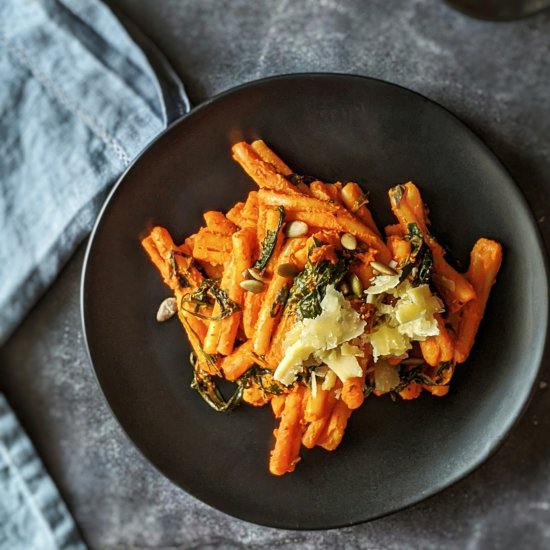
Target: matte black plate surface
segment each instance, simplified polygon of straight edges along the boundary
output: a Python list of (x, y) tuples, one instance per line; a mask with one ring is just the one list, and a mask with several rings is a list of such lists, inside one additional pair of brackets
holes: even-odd
[[(547, 314), (547, 283), (544, 260), (536, 227), (524, 200), (502, 165), (474, 134), (446, 110), (418, 94), (381, 81), (342, 75), (293, 75), (254, 82), (228, 92), (199, 107), (160, 136), (126, 172), (106, 203), (93, 235), (87, 255), (82, 290), (84, 324), (89, 351), (99, 383), (117, 419), (138, 448), (161, 472), (197, 498), (227, 513), (256, 523), (287, 528), (327, 528), (362, 522), (412, 504), (450, 485), (480, 464), (505, 436), (527, 401), (538, 370), (546, 334)], [(295, 473), (277, 479), (268, 473), (267, 464), (275, 424), (269, 407), (255, 409), (244, 406), (228, 416), (211, 411), (190, 388), (189, 348), (177, 320), (160, 325), (154, 319), (159, 302), (169, 294), (138, 243), (154, 223), (168, 227), (177, 241), (199, 228), (203, 210), (226, 210), (253, 186), (230, 156), (231, 143), (262, 137), (299, 173), (315, 175), (327, 181), (360, 181), (370, 192), (372, 208), (380, 224), (391, 222), (386, 194), (388, 187), (412, 179), (418, 184), (430, 208), (434, 230), (460, 260), (467, 262), (469, 250), (479, 236), (494, 237), (504, 244), (504, 263), (470, 361), (459, 367), (447, 398), (424, 396), (411, 402), (372, 397), (352, 416), (343, 443), (336, 452), (305, 451)]]

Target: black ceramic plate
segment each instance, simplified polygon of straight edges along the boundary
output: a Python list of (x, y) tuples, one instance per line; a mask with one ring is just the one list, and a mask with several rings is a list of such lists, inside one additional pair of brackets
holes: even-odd
[[(360, 77), (337, 75), (292, 75), (250, 83), (216, 97), (178, 122), (156, 139), (122, 177), (102, 211), (89, 246), (82, 286), (83, 318), (89, 351), (99, 383), (118, 421), (142, 453), (167, 477), (201, 500), (236, 517), (271, 526), (300, 529), (337, 527), (365, 521), (410, 505), (450, 485), (480, 464), (497, 446), (524, 408), (537, 374), (546, 333), (547, 315), (547, 283), (543, 255), (535, 224), (523, 198), (500, 163), (480, 140), (448, 111), (420, 95), (388, 83)], [(412, 179), (419, 185), (431, 211), (433, 227), (458, 258), (466, 262), (469, 250), (479, 236), (494, 237), (504, 244), (504, 264), (469, 362), (459, 367), (448, 397), (437, 398), (427, 395), (411, 402), (372, 397), (352, 415), (343, 443), (336, 452), (305, 451), (295, 473), (279, 478), (269, 475), (267, 465), (275, 424), (269, 407), (255, 409), (245, 406), (230, 414), (215, 413), (190, 388), (189, 348), (177, 320), (159, 326), (154, 318), (159, 302), (169, 294), (138, 243), (154, 223), (168, 227), (177, 241), (199, 228), (203, 210), (226, 210), (253, 186), (229, 155), (232, 142), (263, 137), (297, 172), (315, 175), (326, 181), (360, 181), (370, 193), (371, 204), (380, 224), (391, 221), (386, 193), (390, 186)]]

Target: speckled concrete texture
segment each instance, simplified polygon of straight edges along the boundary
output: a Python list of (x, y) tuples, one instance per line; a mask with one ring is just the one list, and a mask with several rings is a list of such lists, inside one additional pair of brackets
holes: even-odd
[[(42, 456), (91, 548), (302, 548), (307, 549), (500, 548), (549, 548), (550, 544), (550, 392), (543, 382), (550, 381), (550, 357), (546, 358), (535, 395), (524, 417), (496, 454), (468, 478), (421, 504), (368, 524), (326, 532), (289, 532), (258, 527), (226, 516), (193, 499), (164, 479), (136, 452), (113, 419), (101, 395), (85, 353), (79, 315), (79, 281), (83, 254), (81, 250), (0, 354), (0, 384)], [(288, 72), (317, 71), (353, 72), (389, 80), (428, 95), (456, 113), (482, 137), (504, 162), (529, 200), (549, 248), (550, 232), (547, 194), (550, 187), (550, 12), (513, 23), (493, 23), (471, 20), (435, 0), (280, 0), (276, 2), (236, 0), (109, 0), (128, 15), (164, 50), (186, 83), (194, 104), (228, 88), (259, 77)]]

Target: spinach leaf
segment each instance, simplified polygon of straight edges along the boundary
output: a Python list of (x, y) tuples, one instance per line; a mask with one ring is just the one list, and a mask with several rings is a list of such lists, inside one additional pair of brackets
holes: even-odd
[(424, 238), (422, 233), (416, 223), (409, 223), (408, 226), (408, 232), (405, 238), (410, 241), (411, 245), (411, 251), (410, 258), (413, 263), (418, 255), (422, 249), (424, 245)]
[[(321, 302), (323, 299), (326, 291), (326, 287), (330, 284), (337, 285), (344, 277), (348, 271), (350, 260), (340, 255), (336, 264), (334, 264), (328, 260), (324, 260), (318, 264), (313, 264), (309, 259), (303, 271), (296, 276), (287, 301), (287, 306), (295, 310), (298, 318), (300, 319), (317, 317), (322, 312)], [(316, 246), (321, 246), (323, 243), (316, 243)]]
[(426, 245), (421, 254), (419, 262), (418, 269), (417, 280), (419, 284), (429, 284), (431, 281), (433, 270), (433, 259), (431, 251)]
[(243, 388), (240, 384), (228, 400), (224, 398), (216, 385), (212, 376), (203, 372), (199, 375), (196, 370), (190, 387), (196, 390), (202, 399), (212, 408), (218, 412), (228, 412), (238, 406), (242, 400)]
[(407, 262), (403, 267), (400, 281), (404, 280), (411, 274), (413, 267), (417, 268), (416, 274), (411, 282), (418, 285), (423, 284), (430, 284), (433, 271), (433, 257), (430, 249), (426, 244), (422, 233), (416, 223), (410, 223), (408, 226), (408, 232), (405, 237), (411, 244), (411, 252)]
[[(228, 412), (237, 406), (242, 401), (243, 390), (242, 386), (238, 385), (235, 391), (227, 401), (221, 393), (215, 382), (215, 377), (211, 375), (201, 368), (200, 363), (194, 353), (191, 353), (190, 359), (194, 372), (193, 379), (191, 383), (191, 388), (197, 391), (200, 397), (212, 408), (218, 412)], [(205, 353), (199, 345), (199, 351), (203, 357), (207, 357), (209, 364), (214, 363), (214, 358)]]
[(264, 269), (272, 254), (276, 244), (278, 233), (283, 223), (285, 212), (283, 207), (279, 206), (277, 209), (279, 213), (279, 219), (275, 230), (268, 230), (262, 244), (260, 257), (254, 265), (254, 267), (260, 271)]
[(297, 185), (301, 183), (308, 185), (318, 179), (311, 176), (303, 175), (301, 175), (294, 173), (287, 175), (284, 177), (294, 185)]
[(286, 390), (280, 383), (273, 379), (273, 371), (269, 369), (260, 367), (259, 365), (254, 365), (239, 378), (238, 381), (239, 385), (245, 389), (251, 388), (254, 385), (258, 386), (264, 395), (264, 398), (267, 394), (280, 395)]
[[(230, 316), (241, 309), (237, 303), (230, 299), (226, 292), (219, 287), (219, 280), (215, 279), (204, 279), (199, 287), (193, 292), (182, 297), (181, 304), (182, 309), (199, 318), (212, 321), (224, 319)], [(208, 316), (201, 313), (200, 310), (203, 307), (213, 305), (215, 302), (220, 306), (220, 314), (215, 316)], [(194, 311), (183, 307), (183, 303), (189, 303), (195, 306)]]
[(391, 391), (395, 393), (399, 393), (412, 383), (417, 383), (429, 386), (438, 386), (442, 385), (443, 377), (444, 372), (452, 367), (454, 363), (451, 361), (439, 363), (440, 364), (434, 380), (422, 372), (422, 365), (413, 368), (409, 370), (405, 370), (408, 368), (402, 366), (399, 373), (400, 379), (400, 383), (394, 388)]
[(191, 286), (186, 276), (182, 273), (180, 271), (175, 258), (176, 255), (185, 256), (183, 252), (172, 250), (169, 256), (170, 274), (170, 278), (176, 277), (176, 279), (180, 288), (185, 288)]
[(289, 288), (285, 285), (278, 291), (276, 295), (273, 303), (270, 309), (270, 316), (273, 318), (277, 316), (284, 308), (289, 295)]
[[(193, 352), (191, 355), (192, 360), (191, 361), (192, 365), (195, 369), (200, 368), (200, 361), (204, 362), (211, 369), (218, 374), (221, 374), (216, 363), (216, 355), (207, 354), (202, 347), (201, 341), (199, 337), (191, 326), (185, 315), (180, 315), (179, 317), (187, 333)], [(200, 356), (200, 360), (196, 359)]]
[(436, 384), (440, 384), (443, 382), (443, 378), (447, 370), (451, 369), (454, 365), (455, 364), (451, 361), (440, 362), (436, 375), (435, 380)]
[[(229, 412), (239, 405), (242, 401), (244, 390), (253, 387), (254, 384), (259, 387), (265, 398), (268, 394), (277, 395), (284, 393), (285, 389), (280, 383), (273, 379), (273, 372), (258, 356), (257, 359), (260, 365), (256, 364), (243, 374), (236, 382), (236, 388), (232, 394), (228, 399), (224, 398), (217, 385), (214, 377), (201, 368), (199, 362), (193, 352), (191, 355), (191, 361), (194, 371), (194, 375), (191, 384), (191, 388), (197, 391), (200, 397), (212, 408), (218, 412)], [(211, 362), (213, 362), (213, 357), (209, 356)], [(202, 347), (199, 351), (204, 354)]]

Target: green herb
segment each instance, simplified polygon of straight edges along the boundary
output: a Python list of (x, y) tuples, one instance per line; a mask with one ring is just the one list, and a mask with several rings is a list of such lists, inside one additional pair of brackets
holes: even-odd
[(197, 356), (198, 355), (202, 361), (218, 374), (221, 374), (216, 363), (216, 356), (206, 353), (202, 347), (200, 339), (184, 315), (180, 315), (180, 319), (188, 335), (191, 346), (194, 351), (192, 355), (195, 359), (191, 361), (194, 368), (200, 368), (199, 361), (196, 360)]
[(283, 223), (285, 212), (283, 207), (279, 206), (277, 209), (279, 213), (279, 219), (275, 230), (268, 230), (262, 244), (260, 257), (254, 265), (254, 267), (260, 271), (264, 269), (272, 254), (276, 244), (278, 233)]
[(301, 183), (308, 185), (318, 179), (311, 176), (303, 175), (293, 173), (288, 175), (284, 177), (294, 185), (297, 185)]
[(405, 238), (411, 242), (411, 248), (410, 261), (415, 262), (416, 258), (422, 249), (424, 245), (424, 238), (422, 233), (416, 223), (408, 223), (408, 232)]
[[(193, 292), (182, 297), (181, 302), (182, 309), (199, 318), (212, 321), (224, 319), (230, 316), (241, 309), (237, 303), (230, 299), (226, 292), (219, 287), (219, 281), (215, 279), (204, 279), (199, 287)], [(220, 310), (219, 315), (213, 316), (208, 316), (201, 313), (199, 308), (212, 305), (215, 303), (219, 304)], [(184, 302), (190, 303), (195, 306), (194, 310), (190, 310), (182, 307)]]
[(180, 288), (185, 288), (190, 286), (189, 282), (185, 275), (180, 272), (175, 257), (176, 255), (185, 256), (183, 252), (171, 250), (169, 257), (170, 273), (170, 278), (176, 277)]
[[(287, 301), (287, 307), (294, 308), (299, 319), (318, 317), (322, 310), (321, 303), (324, 297), (326, 291), (326, 287), (330, 284), (337, 285), (344, 277), (348, 271), (349, 265), (349, 259), (339, 256), (338, 261), (335, 265), (327, 259), (318, 264), (313, 264), (309, 259), (303, 271), (296, 276)], [(322, 246), (320, 242), (314, 246)]]
[(399, 377), (400, 375), (400, 383), (394, 388), (391, 391), (395, 393), (399, 393), (412, 383), (417, 383), (429, 386), (438, 386), (442, 385), (442, 379), (444, 372), (453, 366), (453, 362), (449, 361), (440, 363), (435, 379), (431, 378), (422, 372), (422, 365), (413, 368), (405, 371), (406, 367), (400, 367)]
[(414, 266), (414, 263), (408, 262), (402, 267), (401, 274), (399, 279), (399, 283), (403, 282), (404, 280), (408, 278), (411, 273)]
[(404, 390), (408, 386), (412, 383), (419, 383), (429, 385), (435, 385), (431, 379), (421, 372), (422, 366), (418, 366), (408, 370), (404, 370), (401, 366), (399, 375), (400, 377), (400, 383), (392, 390), (394, 393), (398, 393)]
[(412, 282), (418, 284), (430, 284), (433, 271), (433, 257), (430, 249), (425, 243), (423, 234), (416, 223), (410, 223), (408, 226), (408, 232), (405, 237), (411, 244), (411, 252), (407, 261), (402, 270), (400, 281), (404, 280), (411, 274), (413, 267), (417, 267), (417, 273)]
[(268, 394), (277, 395), (281, 395), (284, 391), (284, 387), (273, 378), (273, 371), (269, 369), (260, 367), (259, 365), (254, 365), (238, 379), (238, 384), (245, 389), (253, 387), (255, 385), (260, 388), (264, 397)]
[(416, 367), (409, 370), (404, 370), (400, 368), (399, 378), (400, 376), (400, 383), (391, 390), (394, 393), (399, 393), (412, 383), (417, 382), (420, 375), (420, 367)]
[(240, 404), (242, 400), (243, 391), (244, 391), (242, 386), (238, 385), (237, 388), (230, 398), (226, 400), (222, 395), (215, 383), (213, 377), (204, 373), (199, 377), (196, 372), (190, 387), (196, 390), (202, 399), (212, 408), (218, 412), (228, 412)]
[[(243, 390), (242, 386), (238, 385), (235, 391), (230, 398), (226, 400), (221, 393), (215, 382), (214, 376), (209, 374), (201, 368), (198, 360), (193, 352), (190, 358), (194, 372), (193, 379), (190, 386), (192, 389), (196, 390), (200, 397), (212, 408), (218, 412), (228, 412), (237, 406), (242, 401)], [(208, 356), (208, 361), (210, 365), (215, 364), (213, 356), (209, 356), (199, 346), (199, 351)]]
[(279, 289), (276, 295), (273, 303), (270, 309), (270, 316), (273, 318), (277, 316), (284, 308), (289, 295), (289, 289), (286, 285)]
[(418, 268), (417, 280), (419, 284), (429, 284), (431, 281), (433, 270), (433, 259), (431, 251), (426, 245), (420, 256)]
[(441, 384), (443, 382), (443, 378), (445, 374), (449, 369), (453, 368), (454, 364), (452, 361), (446, 361), (440, 363), (438, 369), (436, 373), (435, 381), (437, 384)]

